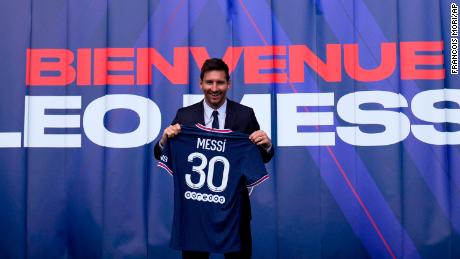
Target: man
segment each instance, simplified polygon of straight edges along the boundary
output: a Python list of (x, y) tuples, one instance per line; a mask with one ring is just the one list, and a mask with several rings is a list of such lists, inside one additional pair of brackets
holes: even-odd
[[(200, 79), (200, 86), (204, 94), (204, 100), (196, 104), (179, 109), (170, 126), (165, 129), (159, 142), (155, 145), (154, 154), (156, 159), (160, 159), (162, 149), (168, 138), (172, 138), (181, 133), (180, 125), (191, 126), (199, 123), (209, 128), (229, 129), (248, 134), (250, 140), (258, 146), (262, 159), (264, 163), (270, 161), (274, 154), (271, 141), (265, 132), (261, 130), (256, 118), (253, 110), (250, 108), (227, 99), (226, 94), (231, 85), (228, 66), (220, 59), (213, 58), (206, 60), (201, 70)], [(250, 258), (252, 251), (252, 241), (250, 227), (251, 214), (248, 190), (243, 186), (243, 199), (242, 203), (243, 211), (241, 218), (240, 238), (242, 250), (236, 253), (226, 253), (225, 258)], [(182, 251), (183, 258), (208, 258), (210, 253), (195, 251)]]

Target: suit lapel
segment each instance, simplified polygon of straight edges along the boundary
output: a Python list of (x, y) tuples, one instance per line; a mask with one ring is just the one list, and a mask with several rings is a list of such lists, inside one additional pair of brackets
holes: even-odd
[(194, 115), (193, 121), (199, 123), (203, 125), (205, 125), (204, 116), (204, 109), (203, 102), (204, 100), (200, 101), (202, 102), (199, 102), (194, 111), (193, 117)]
[(227, 100), (226, 116), (225, 121), (224, 128), (227, 129), (232, 129), (233, 127), (234, 118), (233, 120), (234, 113), (234, 108), (233, 101), (232, 101), (228, 99)]

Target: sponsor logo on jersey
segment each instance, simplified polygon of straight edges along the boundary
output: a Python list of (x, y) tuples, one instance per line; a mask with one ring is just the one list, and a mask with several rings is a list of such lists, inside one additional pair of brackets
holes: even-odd
[(224, 204), (225, 202), (225, 198), (224, 196), (195, 192), (187, 191), (184, 193), (184, 197), (187, 199), (188, 199), (205, 202), (210, 202)]

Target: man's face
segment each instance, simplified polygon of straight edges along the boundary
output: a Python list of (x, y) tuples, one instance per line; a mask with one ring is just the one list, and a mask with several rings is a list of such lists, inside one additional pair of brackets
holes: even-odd
[(211, 107), (215, 109), (219, 108), (225, 101), (227, 91), (230, 87), (230, 81), (226, 81), (225, 72), (223, 71), (217, 70), (213, 70), (205, 73), (203, 79), (200, 83), (200, 86), (203, 91), (205, 100), (207, 104)]

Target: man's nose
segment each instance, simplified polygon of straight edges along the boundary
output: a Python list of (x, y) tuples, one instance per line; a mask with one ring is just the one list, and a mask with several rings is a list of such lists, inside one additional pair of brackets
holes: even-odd
[(217, 86), (217, 82), (213, 82), (211, 86), (211, 90), (213, 91), (217, 91), (218, 87)]

